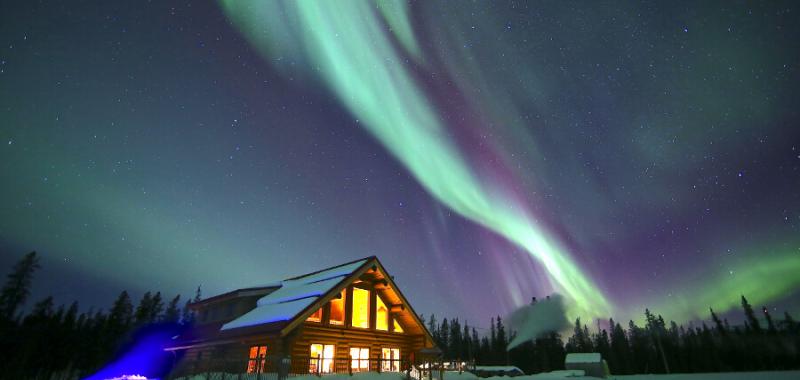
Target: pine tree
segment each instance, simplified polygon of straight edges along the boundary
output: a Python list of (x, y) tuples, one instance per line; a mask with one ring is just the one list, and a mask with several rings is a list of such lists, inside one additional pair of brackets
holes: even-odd
[(164, 305), (162, 301), (162, 297), (160, 292), (157, 292), (152, 298), (147, 322), (150, 323), (156, 322), (160, 319), (162, 311), (164, 310)]
[(500, 316), (497, 316), (496, 320), (497, 326), (497, 338), (496, 336), (497, 344), (495, 351), (497, 356), (500, 361), (499, 364), (508, 364), (508, 357), (506, 349), (508, 345), (508, 340), (505, 329)]
[(450, 330), (449, 323), (447, 318), (443, 318), (439, 331), (439, 335), (440, 343), (439, 347), (442, 349), (444, 358), (449, 360), (451, 357), (451, 353), (449, 345), (450, 339), (449, 341)]
[(130, 324), (133, 317), (133, 306), (129, 295), (127, 291), (122, 291), (113, 304), (109, 316), (109, 323), (113, 323), (116, 326), (122, 326), (126, 328)]
[(462, 345), (461, 328), (458, 318), (451, 319), (450, 328), (450, 338), (448, 347), (450, 348), (451, 358), (456, 359), (462, 359), (463, 357), (461, 350)]
[(478, 335), (477, 331), (475, 327), (472, 327), (471, 348), (472, 348), (471, 359), (476, 361), (477, 362), (480, 356), (481, 347), (481, 342), (478, 336)]
[(485, 336), (480, 339), (479, 363), (486, 365), (491, 364), (495, 364), (492, 362), (491, 351), (491, 345), (490, 341), (488, 337)]
[(428, 321), (428, 329), (434, 339), (434, 341), (438, 341), (437, 336), (438, 338), (438, 328), (435, 316), (436, 315), (432, 314), (431, 315)]
[(495, 364), (494, 348), (497, 346), (497, 334), (496, 330), (495, 319), (491, 317), (490, 326), (490, 331), (489, 346), (490, 352), (489, 352), (491, 364)]
[(35, 304), (31, 312), (31, 316), (37, 318), (46, 318), (53, 315), (54, 300), (52, 296), (49, 296)]
[(784, 313), (784, 319), (781, 323), (782, 329), (788, 332), (793, 333), (794, 333), (797, 327), (797, 324), (787, 310)]
[(138, 305), (134, 314), (135, 324), (139, 326), (143, 325), (149, 322), (149, 319), (153, 309), (153, 301), (152, 296), (150, 291), (147, 291), (143, 296)]
[(180, 311), (178, 307), (178, 304), (180, 300), (180, 295), (176, 295), (170, 302), (167, 307), (164, 313), (164, 319), (163, 317), (164, 322), (171, 323), (178, 323), (180, 316)]
[(611, 348), (612, 356), (615, 360), (615, 367), (611, 372), (623, 374), (628, 374), (632, 373), (629, 366), (630, 356), (630, 350), (628, 338), (623, 329), (619, 323), (614, 323), (613, 318), (610, 321), (610, 326), (613, 326), (611, 336)]
[(462, 359), (469, 360), (473, 359), (472, 346), (472, 342), (470, 336), (470, 331), (469, 327), (466, 322), (463, 327), (462, 336), (462, 343), (460, 351), (462, 355)]
[(581, 318), (577, 317), (573, 329), (573, 336), (569, 338), (567, 352), (592, 352), (593, 349), (587, 326), (581, 324)]
[(764, 314), (768, 327), (768, 332), (771, 334), (775, 334), (777, 331), (775, 325), (769, 312), (766, 306), (762, 306), (762, 311)]
[(751, 305), (748, 302), (743, 294), (741, 297), (741, 303), (744, 310), (747, 321), (747, 325), (755, 334), (760, 334), (762, 330), (759, 322), (755, 315)]
[(603, 358), (611, 358), (611, 345), (609, 337), (607, 330), (603, 329), (600, 332), (594, 335), (593, 344), (594, 342), (594, 352), (600, 353)]
[(722, 322), (712, 308), (710, 308), (710, 311), (712, 319), (715, 324), (716, 329), (718, 333), (722, 336), (724, 336), (728, 333)]
[(19, 307), (23, 305), (30, 293), (31, 282), (35, 271), (40, 268), (39, 259), (35, 251), (27, 254), (20, 261), (16, 263), (8, 277), (0, 293), (0, 318), (8, 320), (14, 319), (15, 314)]

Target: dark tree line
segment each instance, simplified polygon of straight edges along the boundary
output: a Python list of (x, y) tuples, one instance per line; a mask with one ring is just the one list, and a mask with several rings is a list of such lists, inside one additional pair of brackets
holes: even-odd
[(800, 368), (800, 326), (786, 311), (781, 320), (776, 323), (766, 307), (761, 310), (763, 317), (758, 318), (746, 298), (742, 295), (741, 303), (746, 321), (740, 326), (731, 326), (726, 319), (722, 319), (710, 309), (711, 327), (704, 321), (696, 325), (683, 326), (672, 321), (667, 324), (661, 315), (657, 315), (646, 309), (644, 326), (640, 327), (630, 320), (626, 329), (613, 319), (608, 322), (609, 329), (604, 329), (590, 334), (588, 328), (577, 319), (572, 334), (565, 345), (565, 352), (600, 352), (607, 361), (612, 372), (619, 374), (648, 373), (684, 373), (783, 370)]
[[(732, 326), (710, 309), (711, 322), (685, 326), (671, 322), (667, 324), (662, 316), (646, 310), (644, 327), (629, 320), (626, 328), (611, 318), (606, 328), (592, 331), (579, 319), (575, 321), (572, 334), (565, 343), (559, 333), (551, 333), (507, 351), (506, 347), (514, 336), (514, 331), (508, 331), (501, 317), (492, 318), (488, 333), (478, 334), (477, 330), (457, 318), (438, 321), (433, 314), (427, 319), (422, 317), (446, 361), (473, 361), (479, 365), (515, 365), (527, 373), (547, 372), (564, 368), (565, 354), (573, 352), (600, 352), (614, 374), (652, 373), (678, 373), (800, 369), (800, 325), (787, 311), (778, 321), (763, 307), (760, 318), (743, 295), (741, 301), (745, 322), (740, 326)], [(0, 293), (0, 379), (46, 379), (55, 374), (60, 378), (82, 378), (95, 372), (117, 356), (140, 328), (160, 323), (190, 325), (195, 318), (187, 307), (189, 300), (180, 308), (180, 295), (165, 300), (160, 292), (147, 292), (135, 303), (126, 291), (121, 292), (109, 309), (81, 312), (78, 303), (56, 306), (52, 297), (47, 297), (35, 303), (26, 315), (22, 309), (29, 297), (34, 274), (40, 266), (36, 252), (31, 252), (23, 257), (10, 271)], [(193, 301), (201, 300), (199, 286)]]
[(564, 343), (559, 333), (549, 333), (506, 352), (507, 345), (515, 333), (507, 331), (500, 317), (492, 318), (488, 335), (480, 336), (474, 327), (461, 326), (458, 319), (443, 319), (440, 324), (432, 314), (427, 321), (427, 326), (447, 361), (473, 361), (478, 365), (515, 365), (528, 374), (563, 369), (566, 353), (581, 352), (599, 352), (607, 362), (612, 373), (620, 374), (722, 372), (800, 369), (800, 324), (786, 311), (777, 322), (765, 307), (760, 310), (763, 317), (759, 318), (744, 296), (740, 299), (746, 321), (740, 326), (732, 326), (710, 309), (711, 327), (705, 322), (683, 326), (671, 321), (668, 325), (661, 315), (656, 315), (645, 309), (644, 327), (629, 321), (626, 327), (610, 318), (607, 328), (590, 330), (580, 319), (576, 320), (571, 334)]
[[(22, 309), (29, 296), (33, 277), (39, 266), (39, 259), (34, 251), (23, 257), (11, 270), (0, 293), (0, 374), (0, 378), (17, 379), (47, 379), (55, 375), (60, 378), (82, 378), (97, 371), (118, 355), (140, 328), (156, 324), (191, 324), (194, 317), (186, 307), (181, 307), (179, 294), (166, 301), (160, 292), (146, 292), (138, 302), (134, 303), (127, 291), (122, 291), (108, 310), (92, 310), (80, 313), (78, 302), (73, 302), (67, 306), (56, 306), (52, 297), (48, 297), (35, 303), (29, 312), (23, 315)], [(194, 300), (199, 300), (200, 292), (199, 286)]]
[(488, 334), (479, 335), (475, 327), (470, 327), (465, 321), (463, 328), (458, 318), (450, 319), (445, 318), (439, 323), (433, 314), (427, 320), (422, 316), (432, 336), (434, 341), (441, 350), (445, 361), (462, 361), (473, 362), (478, 365), (515, 365), (527, 373), (549, 371), (563, 368), (564, 359), (566, 354), (564, 346), (559, 333), (552, 333), (525, 344), (520, 348), (507, 351), (506, 347), (513, 338), (513, 332), (508, 331), (500, 316), (491, 319)]

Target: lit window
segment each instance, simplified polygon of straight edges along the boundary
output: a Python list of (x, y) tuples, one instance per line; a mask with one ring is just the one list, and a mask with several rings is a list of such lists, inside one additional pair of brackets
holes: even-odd
[(369, 290), (353, 287), (353, 300), (352, 323), (352, 327), (369, 328), (369, 300), (370, 294)]
[(310, 350), (309, 373), (332, 373), (334, 364), (334, 345), (312, 344), (311, 343)]
[(400, 325), (397, 321), (396, 318), (393, 322), (393, 331), (395, 332), (402, 333), (403, 331), (402, 327)]
[(362, 348), (352, 347), (350, 348), (351, 364), (352, 372), (369, 371), (369, 348)]
[(382, 348), (381, 358), (382, 362), (381, 366), (383, 371), (399, 372), (400, 368), (400, 360), (399, 349), (395, 348)]
[(376, 329), (379, 330), (388, 331), (389, 323), (389, 314), (386, 306), (379, 295), (376, 298)]
[(345, 321), (345, 299), (346, 291), (342, 290), (339, 298), (336, 298), (330, 301), (331, 308), (330, 309), (330, 314), (329, 323), (333, 325), (344, 325)]
[(247, 368), (247, 373), (262, 373), (266, 372), (266, 356), (267, 346), (250, 346), (249, 357)]
[(312, 314), (307, 318), (307, 321), (312, 322), (321, 322), (322, 318), (322, 308), (320, 308)]

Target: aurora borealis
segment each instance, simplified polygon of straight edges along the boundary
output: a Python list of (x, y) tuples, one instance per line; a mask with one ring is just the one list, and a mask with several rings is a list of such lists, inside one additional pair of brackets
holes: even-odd
[(99, 2), (65, 3), (61, 6), (3, 5), (0, 52), (0, 143), (0, 245), (4, 267), (29, 249), (42, 253), (44, 267), (33, 296), (48, 294), (100, 307), (124, 288), (137, 292), (172, 289), (187, 295), (200, 283), (207, 295), (274, 280), (369, 255), (378, 255), (419, 312), (463, 316), (479, 322), (554, 291), (562, 293), (572, 316), (636, 318), (646, 306), (676, 321), (706, 316), (709, 305), (721, 311), (736, 307), (740, 294), (779, 311), (800, 312), (800, 118), (795, 104), (800, 91), (797, 11), (791, 2), (763, 4), (733, 3), (604, 3), (292, 2), (232, 1), (204, 4), (148, 4), (135, 8)]

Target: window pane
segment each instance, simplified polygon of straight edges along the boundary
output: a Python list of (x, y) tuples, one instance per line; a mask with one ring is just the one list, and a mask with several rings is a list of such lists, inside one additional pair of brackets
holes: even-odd
[(382, 356), (381, 354), (382, 362), (382, 371), (391, 371), (398, 372), (400, 367), (400, 362), (399, 349), (393, 348), (382, 348)]
[(310, 352), (309, 371), (311, 373), (316, 373), (321, 369), (321, 365), (322, 351), (323, 349), (321, 344), (312, 344), (310, 348)]
[(362, 348), (361, 351), (360, 370), (369, 371), (369, 349), (367, 348)]
[(369, 328), (369, 291), (364, 289), (357, 288), (353, 288), (353, 306), (352, 327)]
[(364, 348), (353, 347), (350, 349), (351, 363), (351, 368), (354, 372), (363, 371), (369, 371), (369, 348)]
[(389, 315), (387, 308), (380, 296), (376, 296), (376, 329), (379, 330), (388, 331)]
[(396, 318), (393, 322), (394, 332), (397, 332), (402, 333), (403, 331), (402, 327), (400, 325), (397, 321)]
[(322, 316), (322, 308), (320, 308), (312, 314), (307, 318), (307, 321), (314, 322), (321, 322)]
[(333, 299), (330, 303), (331, 307), (330, 314), (330, 324), (337, 325), (344, 325), (345, 317), (345, 298), (346, 292), (344, 289), (341, 294), (339, 299)]
[(315, 373), (319, 372), (324, 373), (329, 373), (333, 372), (334, 356), (334, 345), (311, 344), (310, 350), (309, 373)]
[(267, 346), (251, 346), (249, 353), (249, 359), (247, 365), (247, 373), (261, 373), (266, 372), (266, 356)]

